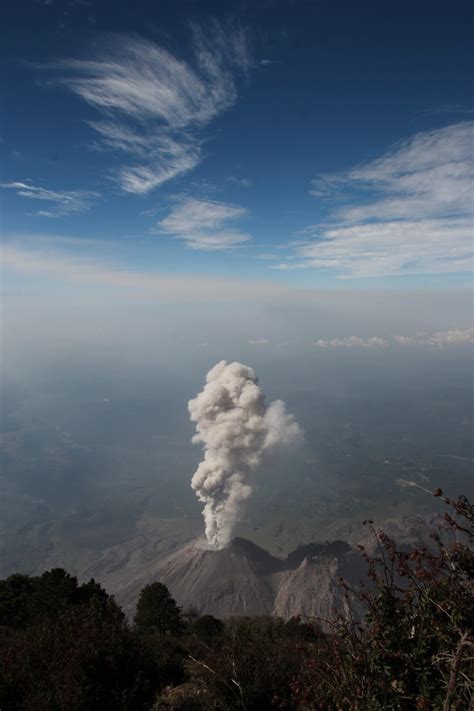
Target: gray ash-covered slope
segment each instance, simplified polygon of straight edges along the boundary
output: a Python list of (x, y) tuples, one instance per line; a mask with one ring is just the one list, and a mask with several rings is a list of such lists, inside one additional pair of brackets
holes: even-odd
[(155, 563), (131, 577), (117, 592), (116, 597), (128, 612), (132, 612), (140, 591), (146, 584), (156, 581), (163, 582), (169, 589), (173, 596), (184, 609), (197, 608), (200, 612), (222, 617), (237, 615), (265, 615), (272, 614), (274, 595), (273, 578), (281, 569), (282, 561), (276, 558), (249, 541), (238, 538), (234, 539), (229, 546), (221, 550), (211, 550), (203, 538), (198, 538), (167, 555), (158, 559)]
[[(280, 578), (272, 614), (282, 617), (288, 618), (298, 614), (328, 620), (334, 618), (335, 613), (347, 613), (347, 602), (339, 580), (344, 579), (353, 589), (359, 587), (362, 580), (366, 578), (367, 568), (364, 558), (345, 541), (336, 540), (331, 542), (304, 545), (298, 548), (283, 561), (284, 572)], [(357, 616), (362, 611), (356, 601), (352, 600), (352, 614)]]
[(201, 612), (223, 617), (246, 614), (253, 615), (267, 615), (272, 613), (274, 596), (274, 577), (278, 574), (281, 567), (281, 561), (249, 541), (236, 537), (228, 547), (217, 551), (204, 547), (202, 542), (194, 543), (167, 557), (160, 566), (160, 580), (166, 584), (179, 603), (185, 607), (194, 606)]
[(335, 611), (344, 612), (344, 599), (338, 583), (341, 577), (356, 586), (366, 573), (362, 557), (343, 541), (303, 546), (292, 553), (284, 560), (278, 559), (248, 540), (236, 538), (225, 548), (217, 551), (209, 548), (202, 539), (197, 539), (159, 560), (139, 579), (135, 578), (123, 587), (117, 598), (131, 612), (140, 588), (153, 581), (163, 582), (183, 609), (195, 608), (202, 614), (210, 614), (222, 618), (237, 615), (277, 615), (287, 618), (297, 615), (332, 617)]

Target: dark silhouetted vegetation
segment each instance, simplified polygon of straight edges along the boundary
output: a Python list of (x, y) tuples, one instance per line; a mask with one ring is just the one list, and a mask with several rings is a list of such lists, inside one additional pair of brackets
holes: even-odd
[(170, 594), (166, 586), (159, 582), (155, 582), (147, 586), (141, 591), (134, 621), (137, 628), (141, 633), (179, 634), (183, 625), (180, 609)]
[[(155, 582), (142, 590), (132, 626), (112, 598), (93, 580), (81, 585), (63, 570), (57, 568), (37, 577), (16, 574), (0, 582), (0, 708), (4, 711), (68, 711), (105, 710), (204, 711), (294, 709), (304, 711), (353, 709), (360, 711), (420, 709), (459, 710), (471, 708), (474, 689), (474, 600), (473, 507), (464, 497), (452, 502), (439, 490), (435, 492), (449, 507), (444, 521), (432, 535), (432, 545), (398, 548), (394, 541), (368, 523), (377, 544), (375, 556), (361, 550), (367, 561), (368, 575), (365, 585), (353, 590), (341, 581), (346, 596), (348, 615), (334, 620), (259, 618), (235, 618), (224, 621), (191, 610), (183, 614), (164, 585)], [(363, 620), (353, 618), (349, 610), (362, 606), (367, 610)]]

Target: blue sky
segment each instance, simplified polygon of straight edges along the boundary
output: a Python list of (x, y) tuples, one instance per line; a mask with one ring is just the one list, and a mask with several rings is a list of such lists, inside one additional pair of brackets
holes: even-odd
[(469, 2), (459, 2), (453, 7), (434, 2), (365, 3), (292, 1), (243, 3), (169, 2), (95, 2), (91, 0), (25, 0), (7, 4), (2, 41), (4, 115), (1, 130), (2, 173), (1, 188), (4, 281), (7, 289), (33, 284), (52, 287), (145, 289), (151, 294), (204, 294), (206, 298), (226, 288), (233, 294), (276, 295), (293, 291), (327, 289), (442, 288), (469, 285), (472, 262), (472, 13)]

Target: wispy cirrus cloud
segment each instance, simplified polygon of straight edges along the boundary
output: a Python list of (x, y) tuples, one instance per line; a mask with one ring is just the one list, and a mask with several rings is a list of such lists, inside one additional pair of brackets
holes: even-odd
[(312, 193), (319, 198), (339, 197), (339, 203), (332, 206), (330, 222), (306, 228), (305, 239), (294, 243), (294, 260), (278, 264), (273, 268), (294, 269), (309, 267), (328, 269), (343, 277), (372, 277), (432, 273), (457, 273), (471, 270), (473, 265), (472, 234), (472, 189), (474, 181), (474, 167), (472, 148), (474, 122), (470, 121), (448, 126), (438, 130), (421, 132), (381, 157), (340, 174), (319, 176), (313, 181)]
[(222, 251), (236, 248), (251, 239), (250, 235), (233, 226), (233, 222), (246, 216), (247, 212), (245, 208), (227, 203), (185, 197), (178, 202), (168, 216), (159, 222), (158, 226), (159, 230), (183, 241), (191, 249), (202, 251)]
[(248, 73), (251, 66), (248, 32), (235, 22), (220, 23), (212, 19), (206, 26), (192, 27), (192, 60), (184, 60), (158, 44), (147, 39), (124, 36), (109, 38), (105, 52), (93, 59), (69, 59), (56, 63), (53, 68), (66, 72), (69, 76), (58, 81), (100, 112), (102, 118), (90, 122), (103, 147), (124, 152), (130, 156), (130, 160), (120, 169), (117, 179), (124, 192), (144, 194), (173, 178), (194, 168), (201, 161), (203, 141), (202, 129), (236, 101), (239, 78)]
[(375, 277), (466, 272), (472, 268), (472, 226), (468, 219), (440, 219), (436, 220), (389, 220), (384, 222), (355, 224), (346, 226), (326, 227), (318, 239), (295, 247), (296, 256), (303, 261), (285, 262), (274, 267), (282, 269), (293, 269), (311, 267), (322, 268), (334, 271), (341, 277)]
[(54, 218), (68, 215), (84, 211), (90, 208), (95, 199), (99, 197), (98, 193), (80, 190), (74, 191), (60, 191), (52, 190), (39, 186), (33, 185), (31, 181), (21, 182), (15, 181), (0, 184), (3, 189), (14, 190), (18, 196), (29, 199), (44, 201), (49, 204), (48, 209), (38, 210), (37, 214), (41, 216)]

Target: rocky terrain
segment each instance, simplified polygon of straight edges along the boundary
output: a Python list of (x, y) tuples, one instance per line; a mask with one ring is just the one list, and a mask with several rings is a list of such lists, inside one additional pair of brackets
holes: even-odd
[(227, 548), (220, 550), (212, 550), (201, 537), (158, 560), (146, 569), (137, 570), (116, 588), (116, 598), (128, 613), (132, 614), (140, 590), (147, 584), (154, 581), (164, 582), (183, 609), (195, 608), (198, 612), (223, 618), (236, 615), (277, 615), (285, 618), (300, 615), (331, 617), (334, 610), (343, 611), (344, 601), (338, 582), (342, 577), (353, 585), (358, 585), (365, 574), (365, 564), (360, 554), (344, 541), (302, 546), (284, 559), (277, 558), (248, 540), (236, 537)]
[[(316, 615), (326, 618), (343, 609), (344, 602), (338, 582), (341, 577), (353, 586), (357, 586), (366, 575), (366, 565), (356, 546), (361, 543), (372, 553), (376, 550), (376, 542), (369, 528), (361, 524), (335, 525), (324, 541), (301, 545), (284, 557), (277, 557), (249, 540), (241, 537), (235, 538), (228, 547), (218, 551), (210, 549), (202, 537), (195, 537), (200, 527), (200, 522), (177, 534), (177, 527), (171, 521), (168, 528), (151, 519), (142, 522), (134, 537), (124, 543), (110, 547), (75, 571), (82, 581), (93, 577), (113, 594), (129, 615), (133, 614), (141, 589), (151, 582), (160, 581), (166, 584), (177, 601), (184, 609), (197, 608), (199, 612), (222, 617), (233, 615), (277, 615), (288, 618), (294, 615)], [(430, 544), (429, 532), (434, 528), (438, 515), (379, 520), (376, 525), (403, 546), (415, 543)]]

